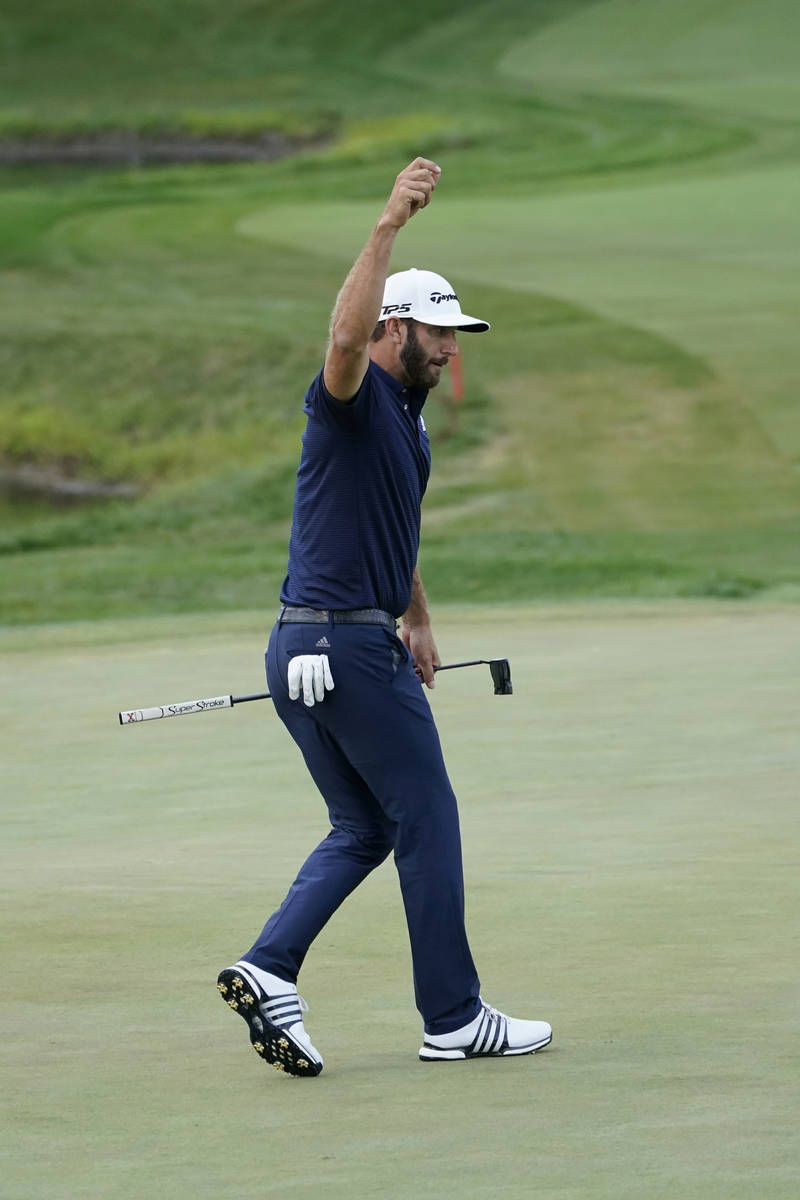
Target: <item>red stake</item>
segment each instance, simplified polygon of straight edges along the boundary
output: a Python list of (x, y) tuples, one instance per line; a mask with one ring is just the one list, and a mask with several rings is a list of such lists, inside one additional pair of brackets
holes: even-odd
[(460, 353), (457, 353), (450, 361), (451, 383), (452, 396), (456, 404), (460, 404), (464, 397), (464, 388), (462, 368)]

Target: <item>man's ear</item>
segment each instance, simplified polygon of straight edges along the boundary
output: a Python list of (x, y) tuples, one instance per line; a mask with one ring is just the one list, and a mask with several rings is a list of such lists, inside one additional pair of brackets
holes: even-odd
[(393, 317), (389, 317), (386, 321), (386, 335), (398, 346), (402, 345), (403, 340), (402, 329), (403, 323), (399, 318)]

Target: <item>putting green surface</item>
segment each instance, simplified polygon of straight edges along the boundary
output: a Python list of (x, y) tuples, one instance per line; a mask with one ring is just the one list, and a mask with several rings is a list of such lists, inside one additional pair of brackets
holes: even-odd
[(556, 1037), (546, 1053), (516, 1060), (425, 1066), (415, 1060), (421, 1031), (413, 1005), (408, 947), (394, 868), (386, 863), (337, 914), (312, 949), (299, 983), (311, 1007), (306, 1024), (327, 1062), (318, 1080), (283, 1079), (251, 1053), (243, 1022), (225, 1009), (213, 987), (217, 972), (245, 950), (326, 825), (323, 807), (269, 702), (120, 729), (116, 710), (222, 693), (259, 691), (267, 621), (258, 613), (42, 627), (0, 633), (4, 754), (3, 879), (7, 913), (3, 981), (4, 1124), (10, 1135), (0, 1190), (8, 1200), (130, 1199), (147, 1195), (244, 1200), (267, 1195), (351, 1197), (554, 1197), (577, 1200), (639, 1196), (794, 1200), (800, 1187), (797, 1128), (797, 825), (800, 620), (790, 608), (688, 604), (441, 610), (436, 628), (444, 660), (506, 654), (514, 676), (514, 698), (494, 698), (486, 668), (443, 675), (431, 696), (462, 813), (470, 935), (487, 999), (509, 1012), (551, 1019)]

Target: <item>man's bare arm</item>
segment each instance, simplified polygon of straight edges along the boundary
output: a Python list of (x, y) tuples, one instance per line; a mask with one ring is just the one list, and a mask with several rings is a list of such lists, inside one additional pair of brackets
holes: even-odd
[(346, 403), (354, 398), (366, 373), (369, 357), (368, 349), (370, 338), (380, 317), (381, 303), (394, 242), (398, 231), (421, 209), (427, 206), (441, 174), (440, 168), (430, 160), (418, 157), (398, 175), (386, 206), (375, 228), (347, 277), (338, 296), (331, 319), (330, 334), (324, 369), (324, 381), (329, 394)]
[(409, 606), (402, 618), (401, 635), (403, 641), (413, 657), (415, 669), (421, 680), (431, 689), (435, 686), (434, 668), (442, 665), (430, 626), (430, 616), (427, 599), (418, 568), (415, 566), (412, 583), (412, 592)]

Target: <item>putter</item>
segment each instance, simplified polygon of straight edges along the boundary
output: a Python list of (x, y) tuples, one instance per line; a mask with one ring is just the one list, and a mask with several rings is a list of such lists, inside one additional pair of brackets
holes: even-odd
[[(170, 717), (231, 708), (238, 704), (272, 698), (269, 692), (242, 696), (226, 695), (134, 710), (120, 711), (118, 715), (119, 723), (125, 725)], [(489, 665), (492, 677), (495, 695), (513, 695), (509, 660), (505, 659), (493, 659), (491, 660), (477, 660), (443, 665), (435, 668), (436, 672), (480, 665)]]
[(444, 665), (434, 668), (436, 672), (478, 665), (489, 665), (494, 688), (494, 695), (508, 695), (513, 694), (513, 688), (511, 680), (510, 664), (508, 659), (494, 659), (490, 660), (471, 660), (466, 662)]

